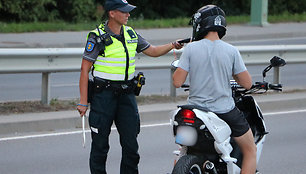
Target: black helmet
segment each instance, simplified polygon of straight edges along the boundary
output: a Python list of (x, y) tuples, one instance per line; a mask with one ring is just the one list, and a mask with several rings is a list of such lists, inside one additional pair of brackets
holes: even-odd
[(192, 41), (196, 41), (201, 39), (205, 36), (206, 36), (209, 31), (217, 31), (220, 39), (225, 35), (226, 31), (226, 24), (225, 15), (224, 11), (220, 8), (214, 5), (208, 5), (201, 7), (192, 17), (190, 22), (193, 26), (193, 30)]

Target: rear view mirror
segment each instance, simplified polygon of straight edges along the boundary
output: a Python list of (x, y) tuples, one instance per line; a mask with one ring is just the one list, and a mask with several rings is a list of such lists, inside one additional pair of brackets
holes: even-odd
[(275, 56), (270, 60), (270, 65), (268, 66), (264, 69), (262, 75), (263, 73), (263, 78), (267, 77), (266, 76), (266, 73), (273, 67), (280, 67), (285, 65), (286, 64), (285, 60), (279, 57)]
[(286, 64), (285, 60), (279, 57), (275, 56), (270, 60), (270, 63), (272, 67), (280, 67), (285, 65)]

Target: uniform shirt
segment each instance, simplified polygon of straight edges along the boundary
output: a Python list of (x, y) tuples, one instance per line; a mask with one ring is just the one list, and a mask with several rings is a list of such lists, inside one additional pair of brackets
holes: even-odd
[[(90, 34), (87, 40), (87, 43), (90, 42), (94, 44), (95, 46), (91, 49), (85, 49), (83, 54), (83, 58), (91, 62), (95, 62), (96, 58), (97, 59), (99, 52), (98, 46), (95, 44), (97, 44), (96, 35), (92, 33), (93, 34)], [(143, 51), (149, 47), (150, 45), (148, 42), (135, 31), (138, 37), (137, 49), (136, 50), (138, 53)], [(105, 26), (105, 32), (118, 39), (119, 41), (124, 39), (123, 36), (123, 30), (121, 27), (120, 35), (117, 35), (112, 32), (106, 24)], [(86, 43), (86, 47), (88, 46)]]
[(232, 94), (230, 83), (232, 76), (247, 70), (238, 49), (227, 43), (221, 40), (211, 41), (207, 39), (202, 39), (202, 40), (190, 43), (185, 47), (180, 60), (178, 66), (189, 73), (189, 80), (190, 88), (188, 100), (188, 104), (198, 105), (207, 108), (211, 111), (217, 113), (225, 113), (231, 111), (235, 105)]

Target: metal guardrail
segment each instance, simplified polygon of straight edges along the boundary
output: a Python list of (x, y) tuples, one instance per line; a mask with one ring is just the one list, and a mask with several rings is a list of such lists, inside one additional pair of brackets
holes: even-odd
[[(45, 104), (49, 104), (50, 98), (50, 82), (49, 84), (50, 73), (59, 72), (75, 72), (80, 71), (80, 67), (82, 58), (83, 48), (6, 48), (4, 49), (0, 49), (0, 74), (29, 73), (42, 73), (42, 85), (41, 102)], [(243, 58), (246, 65), (258, 65), (267, 64), (272, 57), (276, 55), (285, 59), (287, 63), (306, 63), (306, 45), (275, 45), (271, 46), (237, 46)], [(176, 50), (172, 51), (158, 59), (148, 57), (143, 54), (137, 54), (136, 65), (137, 63), (136, 69), (171, 69), (171, 63), (174, 59), (174, 55), (179, 56), (182, 52), (182, 50)], [(274, 81), (275, 83), (279, 82), (280, 75), (278, 69), (274, 69)], [(170, 95), (174, 97), (176, 94), (176, 90), (170, 81)]]

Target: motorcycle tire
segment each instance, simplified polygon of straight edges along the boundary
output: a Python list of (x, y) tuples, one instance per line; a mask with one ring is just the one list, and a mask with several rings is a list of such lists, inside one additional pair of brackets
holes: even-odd
[(193, 155), (185, 155), (180, 158), (175, 165), (172, 171), (172, 174), (203, 174), (203, 164), (204, 160), (197, 156)]

